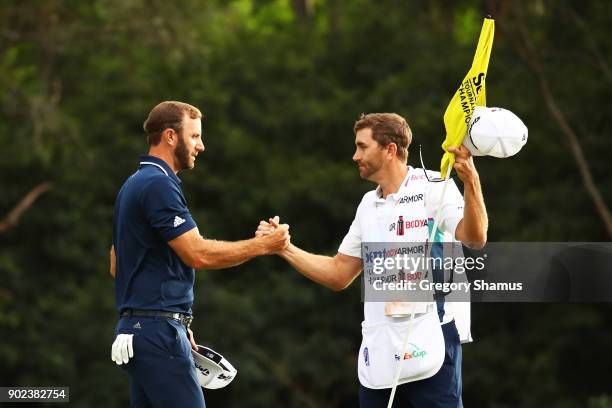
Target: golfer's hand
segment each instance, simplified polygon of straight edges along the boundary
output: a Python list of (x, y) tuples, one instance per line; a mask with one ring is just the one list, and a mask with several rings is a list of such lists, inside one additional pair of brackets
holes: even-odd
[(134, 357), (133, 346), (133, 334), (119, 334), (116, 338), (112, 346), (111, 353), (111, 359), (118, 365), (127, 364), (130, 358)]
[(197, 345), (194, 338), (193, 332), (191, 329), (187, 329), (188, 333), (189, 340), (191, 345), (191, 348), (195, 351), (199, 350), (198, 349)]
[(448, 148), (448, 152), (455, 154), (455, 163), (453, 167), (457, 173), (460, 180), (465, 184), (474, 182), (479, 180), (479, 176), (474, 164), (473, 160), (472, 155), (466, 147), (462, 145), (458, 148), (452, 147), (452, 146)]

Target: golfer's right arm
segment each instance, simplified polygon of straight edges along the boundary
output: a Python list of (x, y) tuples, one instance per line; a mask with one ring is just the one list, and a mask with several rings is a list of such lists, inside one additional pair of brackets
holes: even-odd
[(339, 291), (348, 287), (359, 274), (362, 269), (362, 259), (339, 253), (332, 257), (313, 254), (305, 251), (290, 243), (286, 249), (278, 254), (283, 258), (301, 274), (315, 282), (335, 291)]
[(220, 269), (239, 265), (257, 256), (277, 253), (286, 248), (289, 242), (288, 226), (283, 225), (268, 236), (233, 242), (212, 240), (203, 238), (196, 227), (168, 242), (171, 247), (185, 264), (195, 269)]

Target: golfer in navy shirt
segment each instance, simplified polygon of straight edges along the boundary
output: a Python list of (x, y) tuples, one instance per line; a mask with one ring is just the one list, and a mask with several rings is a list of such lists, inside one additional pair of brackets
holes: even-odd
[(238, 265), (256, 256), (277, 253), (289, 244), (288, 226), (284, 225), (271, 235), (242, 241), (228, 242), (204, 239), (200, 234), (188, 208), (177, 172), (194, 167), (197, 156), (205, 150), (202, 140), (201, 113), (196, 107), (180, 102), (167, 101), (159, 104), (152, 110), (144, 124), (149, 150), (148, 155), (140, 157), (137, 171), (128, 178), (117, 195), (113, 220), (113, 241), (110, 272), (116, 279), (116, 306), (120, 316), (111, 353), (113, 361), (126, 368), (130, 379), (132, 407), (205, 407), (204, 397), (196, 376), (191, 350), (197, 348), (192, 332), (189, 328), (192, 318), (193, 290), (196, 269), (217, 269)]

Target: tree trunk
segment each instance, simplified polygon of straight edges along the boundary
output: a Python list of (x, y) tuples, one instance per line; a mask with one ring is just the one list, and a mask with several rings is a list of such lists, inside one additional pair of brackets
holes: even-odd
[(541, 93), (549, 113), (558, 125), (562, 133), (568, 142), (575, 161), (582, 179), (583, 184), (597, 211), (607, 232), (609, 238), (612, 239), (612, 216), (598, 188), (595, 183), (590, 169), (578, 137), (576, 133), (570, 125), (565, 115), (558, 105), (549, 85), (548, 79), (538, 55), (535, 51), (534, 47), (524, 21), (524, 16), (521, 15), (516, 4), (514, 11), (517, 15), (515, 20), (520, 38), (518, 41), (513, 41), (513, 45), (523, 60), (534, 73), (538, 81)]

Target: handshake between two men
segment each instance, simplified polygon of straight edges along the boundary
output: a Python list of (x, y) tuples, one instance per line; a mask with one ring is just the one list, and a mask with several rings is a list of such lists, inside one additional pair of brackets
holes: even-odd
[(269, 245), (271, 248), (270, 254), (280, 254), (288, 248), (291, 243), (290, 241), (289, 226), (288, 224), (280, 224), (279, 216), (274, 216), (276, 217), (270, 218), (268, 222), (261, 220), (255, 232), (255, 238), (263, 238), (271, 241)]
[(268, 222), (261, 220), (255, 232), (255, 237), (257, 238), (268, 237), (276, 232), (276, 233), (280, 235), (279, 238), (286, 237), (285, 245), (278, 251), (272, 253), (280, 254), (287, 249), (290, 244), (289, 224), (280, 224), (279, 216), (274, 217), (269, 219)]

